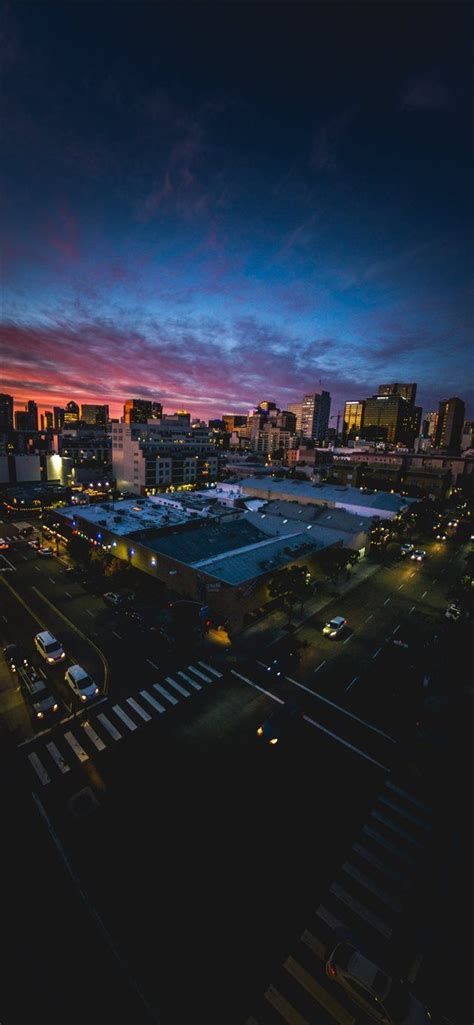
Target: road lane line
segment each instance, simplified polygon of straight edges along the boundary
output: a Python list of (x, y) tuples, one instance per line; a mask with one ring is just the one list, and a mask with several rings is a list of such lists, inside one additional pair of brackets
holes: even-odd
[(415, 609), (415, 605), (413, 605), (409, 610), (409, 614), (411, 614)]
[(72, 598), (72, 594), (71, 596), (70, 592), (66, 591), (64, 592), (67, 597)]
[(64, 734), (64, 738), (70, 746), (74, 752), (81, 763), (89, 759), (89, 755), (87, 753), (82, 747), (74, 736), (70, 730)]
[(113, 629), (112, 633), (114, 636), (121, 640), (123, 639), (123, 636), (119, 634), (114, 630)]
[(327, 660), (324, 660), (315, 668), (314, 673), (316, 673), (326, 664)]
[(100, 713), (97, 718), (113, 739), (117, 741), (121, 739), (122, 735), (104, 713)]
[(404, 587), (404, 583), (403, 583), (399, 585), (398, 590), (400, 590)]
[(160, 667), (154, 663), (154, 662), (147, 658), (146, 660), (155, 670), (160, 671)]
[(43, 765), (38, 756), (34, 751), (28, 755), (28, 759), (40, 780), (43, 785), (45, 785), (51, 782), (51, 779)]
[(202, 667), (210, 672), (217, 678), (222, 678), (222, 673), (221, 673), (202, 661), (199, 661), (198, 664)]
[(106, 745), (93, 728), (88, 722), (85, 722), (81, 725), (84, 731), (91, 741), (99, 751), (106, 749)]
[(196, 690), (201, 690), (203, 686), (196, 681), (192, 679), (189, 675), (183, 671), (178, 671), (177, 675), (179, 675), (182, 679)]
[(164, 713), (166, 711), (165, 707), (155, 700), (153, 696), (151, 696), (147, 691), (143, 690), (139, 693), (154, 709), (160, 713)]
[(427, 591), (425, 590), (421, 597), (423, 598), (421, 599), (425, 598), (425, 597), (427, 593)]
[(348, 693), (352, 686), (357, 682), (359, 678), (357, 676), (353, 678), (353, 679), (348, 685), (345, 689), (345, 693)]
[(60, 771), (64, 774), (70, 771), (70, 766), (66, 762), (55, 744), (51, 741), (46, 744), (46, 747), (54, 760)]
[(190, 692), (183, 687), (170, 676), (166, 676), (165, 681), (182, 695), (188, 697), (190, 696)]
[(49, 581), (53, 584), (57, 583), (56, 582), (54, 578), (48, 577)]
[(303, 715), (303, 719), (324, 733), (330, 736), (339, 743), (348, 748), (366, 760), (370, 762), (387, 773), (391, 771), (388, 767), (379, 762), (368, 754), (337, 735), (327, 728), (316, 722), (310, 717), (306, 715)]
[(240, 674), (236, 670), (232, 669), (231, 673), (241, 680), (245, 682), (251, 686), (255, 689), (266, 695), (273, 700), (282, 705), (284, 704), (283, 699), (278, 697), (269, 691)]
[(103, 695), (107, 695), (108, 689), (109, 668), (108, 662), (104, 654), (98, 646), (69, 618), (37, 588), (33, 586), (33, 590), (37, 593), (44, 602), (52, 608), (54, 612), (62, 618), (64, 622), (88, 644), (95, 650), (102, 664), (104, 675), (104, 680), (102, 688)]
[(379, 647), (372, 657), (372, 660), (375, 660), (380, 653), (382, 649), (383, 648)]
[(139, 704), (132, 696), (126, 699), (128, 703), (145, 722), (151, 721), (151, 717)]
[[(284, 678), (311, 694), (312, 696), (328, 705), (367, 728), (369, 730), (376, 733), (392, 743), (397, 744), (396, 740), (374, 725), (365, 721), (344, 707), (332, 701), (326, 697), (288, 676)], [(355, 677), (352, 683), (360, 678)]]
[(365, 622), (366, 622), (370, 621), (373, 617), (373, 614), (371, 614), (366, 618)]
[(172, 705), (176, 705), (178, 703), (178, 699), (173, 695), (171, 694), (163, 687), (160, 684), (154, 683), (153, 688), (163, 695), (162, 696), (166, 698)]
[(383, 602), (384, 606), (388, 604), (391, 600), (391, 598), (389, 597)]
[(86, 608), (86, 613), (92, 618), (94, 617), (94, 613), (91, 610), (87, 609)]
[(124, 712), (118, 704), (117, 704), (112, 707), (112, 709), (115, 713), (127, 727), (131, 731), (136, 730), (137, 726), (135, 722)]
[(351, 633), (343, 642), (343, 644), (349, 643), (347, 642), (350, 641), (353, 636), (353, 633)]
[(398, 624), (392, 632), (392, 636), (396, 634), (400, 628), (401, 624)]

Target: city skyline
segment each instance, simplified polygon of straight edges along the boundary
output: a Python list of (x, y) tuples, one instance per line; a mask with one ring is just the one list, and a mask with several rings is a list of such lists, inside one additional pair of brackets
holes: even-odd
[(33, 397), (42, 411), (70, 401), (108, 403), (114, 417), (128, 396), (158, 399), (168, 408), (190, 407), (193, 416), (208, 419), (226, 412), (247, 412), (260, 397), (274, 398), (283, 409), (311, 391), (329, 390), (334, 414), (347, 402), (373, 394), (379, 380), (419, 380), (419, 405), (434, 410), (442, 397), (461, 395), (471, 416), (473, 391), (466, 387), (466, 357), (472, 328), (468, 226), (471, 203), (467, 82), (469, 61), (465, 11), (460, 7), (310, 7), (291, 9), (281, 5), (188, 7), (184, 34), (180, 12), (169, 7), (114, 5), (95, 5), (92, 26), (87, 5), (25, 4), (4, 10), (6, 49), (4, 159), (3, 327), (1, 391), (14, 394), (17, 408)]

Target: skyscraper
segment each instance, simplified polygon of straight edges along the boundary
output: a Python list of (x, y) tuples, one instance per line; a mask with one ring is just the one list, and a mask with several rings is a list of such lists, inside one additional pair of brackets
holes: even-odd
[(355, 438), (360, 434), (360, 430), (363, 425), (364, 419), (365, 401), (361, 400), (345, 401), (344, 411), (343, 430), (343, 438)]
[(63, 407), (53, 406), (53, 425), (55, 430), (61, 430), (64, 424), (65, 416), (65, 411)]
[(100, 426), (106, 426), (109, 419), (109, 405), (87, 404), (82, 404), (81, 409), (81, 418), (83, 422), (89, 425)]
[(13, 405), (14, 403), (13, 396), (1, 393), (0, 396), (0, 431), (5, 431), (13, 429)]
[(162, 420), (162, 407), (161, 403), (149, 400), (137, 399), (130, 399), (125, 402), (124, 407), (124, 412), (123, 417), (124, 423), (145, 423), (149, 420)]
[(71, 401), (66, 404), (64, 415), (64, 425), (70, 425), (77, 424), (79, 421), (79, 406), (75, 401)]
[(26, 410), (28, 419), (27, 421), (28, 425), (26, 429), (34, 431), (38, 430), (38, 408), (36, 402), (29, 400), (25, 408)]
[(400, 383), (383, 384), (378, 387), (378, 396), (391, 395), (399, 395), (412, 405), (414, 405), (416, 397), (417, 387), (417, 383)]
[(440, 401), (434, 444), (436, 448), (444, 448), (456, 451), (460, 450), (462, 431), (465, 413), (465, 404), (459, 397), (452, 397), (451, 398)]
[(294, 414), (296, 419), (296, 431), (297, 433), (301, 432), (302, 426), (302, 402), (296, 403), (288, 404), (287, 408), (289, 412)]
[(302, 404), (301, 431), (304, 437), (312, 439), (320, 443), (326, 440), (327, 436), (329, 420), (331, 400), (330, 393), (326, 391), (319, 393), (314, 393), (304, 396)]
[(396, 393), (372, 396), (365, 401), (364, 422), (363, 434), (375, 441), (386, 441), (391, 444), (399, 442), (405, 443), (405, 419), (413, 408), (406, 400)]

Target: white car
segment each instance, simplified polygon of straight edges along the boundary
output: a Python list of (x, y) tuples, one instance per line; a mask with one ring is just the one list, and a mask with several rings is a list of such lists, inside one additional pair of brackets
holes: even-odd
[(85, 702), (95, 697), (99, 694), (99, 689), (95, 682), (86, 671), (79, 664), (74, 664), (69, 667), (65, 674), (65, 681), (71, 689), (75, 695)]
[(409, 543), (406, 543), (401, 546), (400, 550), (400, 554), (403, 556), (410, 554), (413, 552), (414, 548), (413, 544)]
[(323, 629), (323, 635), (327, 636), (331, 638), (335, 638), (341, 634), (347, 624), (346, 619), (341, 616), (337, 616), (332, 619), (327, 623), (325, 625)]
[(65, 657), (65, 653), (61, 644), (49, 631), (39, 632), (34, 638), (36, 648), (45, 661), (51, 665), (60, 663)]
[(431, 1018), (429, 1011), (408, 989), (403, 982), (393, 979), (354, 947), (350, 941), (345, 940), (337, 943), (326, 963), (326, 973), (328, 977), (340, 984), (350, 995), (353, 1000), (364, 1010), (364, 1021), (369, 1019), (378, 1022), (382, 1025), (429, 1025)]
[(105, 601), (113, 606), (118, 606), (122, 604), (124, 599), (118, 594), (113, 592), (106, 592), (103, 596), (104, 601)]
[(453, 603), (447, 608), (445, 613), (445, 617), (452, 620), (457, 621), (462, 617), (462, 610), (457, 604)]
[(416, 549), (412, 552), (411, 557), (411, 559), (416, 561), (423, 562), (426, 557), (426, 551), (422, 550), (418, 550)]
[(42, 546), (37, 548), (38, 555), (42, 557), (51, 557), (53, 556), (53, 552), (51, 548), (46, 546)]

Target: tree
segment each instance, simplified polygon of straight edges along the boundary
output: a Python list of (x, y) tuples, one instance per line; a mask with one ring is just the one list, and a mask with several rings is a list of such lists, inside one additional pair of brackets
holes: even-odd
[(286, 610), (288, 615), (288, 622), (291, 622), (291, 615), (293, 606), (299, 602), (302, 613), (305, 602), (312, 592), (312, 588), (310, 580), (310, 574), (307, 566), (292, 566), (282, 571), (270, 579), (268, 583), (268, 589), (272, 598), (280, 598), (283, 606)]
[(89, 542), (84, 538), (77, 536), (73, 536), (68, 543), (68, 549), (69, 553), (74, 560), (85, 567), (89, 567), (91, 556), (91, 548)]
[(333, 546), (325, 549), (318, 553), (318, 561), (321, 568), (326, 577), (330, 579), (335, 580), (340, 573), (347, 569), (348, 565), (353, 565), (359, 560), (358, 552), (354, 552), (339, 546), (337, 547)]

